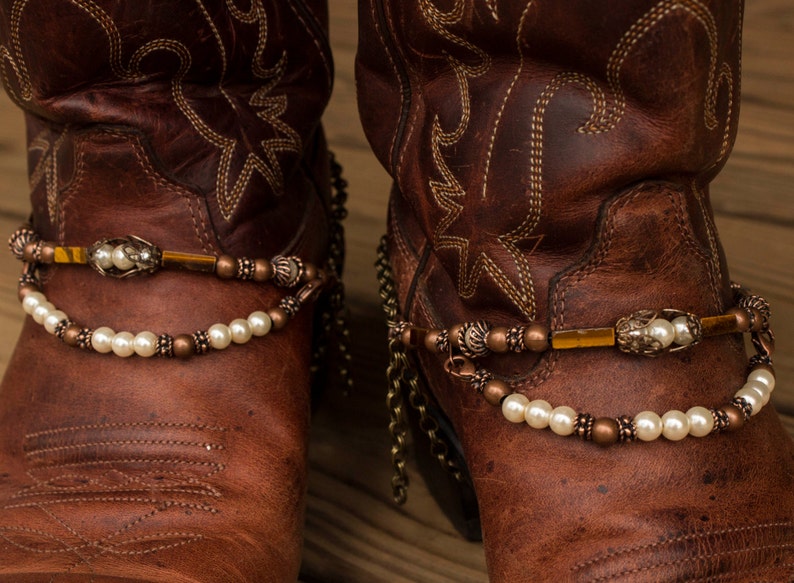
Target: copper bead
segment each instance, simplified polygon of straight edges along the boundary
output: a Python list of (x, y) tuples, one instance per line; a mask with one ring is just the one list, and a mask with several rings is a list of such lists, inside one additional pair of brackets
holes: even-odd
[(271, 263), (265, 259), (256, 259), (254, 262), (254, 267), (253, 280), (259, 282), (265, 282), (271, 279), (273, 275), (273, 269)]
[(218, 277), (224, 279), (229, 279), (235, 277), (237, 272), (237, 261), (232, 257), (228, 255), (222, 255), (217, 258), (215, 270)]
[(289, 318), (285, 310), (279, 307), (268, 310), (267, 315), (271, 318), (273, 330), (281, 330), (287, 325)]
[(603, 418), (597, 418), (593, 423), (591, 435), (593, 442), (601, 446), (608, 446), (616, 443), (619, 438), (619, 427), (617, 421), (611, 418), (601, 417)]
[(314, 265), (309, 263), (304, 263), (304, 270), (302, 278), (303, 282), (308, 282), (313, 280), (317, 278), (317, 269)]
[(70, 324), (65, 330), (63, 335), (63, 339), (64, 343), (70, 346), (74, 347), (78, 345), (79, 341), (79, 336), (81, 331), (81, 327), (75, 324)]
[(485, 340), (486, 345), (492, 352), (501, 354), (509, 351), (507, 339), (508, 328), (500, 326), (498, 326), (491, 329), (488, 333)]
[(731, 307), (726, 313), (734, 316), (736, 320), (737, 331), (744, 333), (750, 331), (750, 317), (747, 311), (742, 308), (736, 307)]
[(489, 404), (493, 406), (497, 406), (501, 404), (501, 402), (511, 391), (508, 385), (503, 381), (495, 379), (490, 379), (485, 385), (482, 391), (482, 395)]
[(179, 334), (173, 338), (173, 352), (175, 357), (180, 358), (189, 358), (195, 353), (195, 347), (193, 337), (188, 334)]
[(527, 349), (533, 352), (543, 352), (548, 349), (549, 345), (548, 339), (549, 333), (548, 329), (538, 324), (532, 324), (526, 328), (523, 339), (524, 345)]
[(52, 264), (54, 261), (55, 249), (53, 245), (49, 243), (44, 243), (41, 248), (40, 253), (40, 259), (42, 263), (47, 264)]
[(28, 263), (36, 263), (36, 256), (37, 242), (30, 242), (25, 245), (23, 252), (23, 260)]
[(38, 287), (32, 284), (23, 284), (18, 287), (18, 299), (21, 301), (30, 293), (39, 291)]
[(436, 342), (440, 333), (439, 329), (429, 329), (425, 335), (424, 340), (424, 345), (427, 350), (433, 353), (437, 352), (438, 348)]
[(745, 422), (745, 417), (743, 411), (734, 405), (729, 404), (723, 407), (723, 408), (728, 418), (729, 424), (726, 430), (732, 432), (741, 429)]
[(448, 336), (450, 345), (456, 348), (460, 347), (459, 337), (463, 326), (462, 324), (456, 324), (449, 328), (449, 334)]
[(404, 329), (401, 334), (401, 343), (406, 347), (412, 347), (412, 328), (409, 326)]

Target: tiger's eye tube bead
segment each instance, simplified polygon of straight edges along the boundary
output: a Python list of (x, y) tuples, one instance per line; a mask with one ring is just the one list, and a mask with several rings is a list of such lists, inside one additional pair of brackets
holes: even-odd
[(215, 271), (218, 277), (224, 279), (230, 279), (235, 277), (237, 272), (237, 261), (232, 257), (228, 255), (222, 255), (217, 258)]
[(273, 269), (271, 263), (265, 259), (256, 259), (254, 263), (254, 267), (253, 280), (259, 282), (265, 282), (271, 279), (273, 275)]
[(548, 338), (549, 332), (547, 328), (538, 324), (532, 324), (526, 328), (523, 339), (523, 343), (527, 349), (533, 352), (543, 352), (547, 350), (549, 346)]
[(493, 406), (499, 406), (504, 398), (510, 393), (510, 387), (504, 382), (497, 379), (492, 379), (488, 381), (483, 389), (482, 394), (486, 401)]
[(269, 309), (267, 313), (270, 318), (272, 322), (272, 330), (280, 330), (284, 328), (288, 322), (289, 318), (285, 310), (279, 307)]
[(195, 352), (194, 341), (191, 335), (187, 334), (179, 334), (173, 338), (173, 352), (175, 357), (183, 359), (186, 359), (192, 356)]
[(498, 326), (491, 329), (486, 336), (486, 346), (493, 352), (499, 354), (507, 353), (509, 349), (507, 341), (507, 334), (508, 330), (506, 327)]
[(726, 314), (732, 314), (735, 318), (738, 332), (747, 333), (750, 329), (750, 317), (748, 313), (745, 309), (737, 307), (733, 307), (727, 310)]
[(619, 436), (619, 427), (616, 419), (601, 417), (603, 418), (597, 418), (593, 423), (591, 436), (593, 442), (601, 446), (608, 446), (618, 442)]

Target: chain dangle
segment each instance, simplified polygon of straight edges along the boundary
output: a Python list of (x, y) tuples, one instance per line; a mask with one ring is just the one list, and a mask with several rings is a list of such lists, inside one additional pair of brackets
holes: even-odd
[(419, 416), (419, 428), (428, 436), (431, 446), (431, 453), (446, 471), (458, 481), (464, 481), (465, 477), (459, 466), (450, 457), (450, 446), (440, 433), (438, 423), (428, 409), (428, 399), (419, 386), (417, 373), (410, 364), (405, 348), (400, 339), (400, 330), (399, 311), (396, 291), (386, 249), (387, 244), (384, 236), (378, 248), (376, 268), (379, 285), (379, 293), (386, 316), (390, 333), (389, 344), (389, 364), (387, 370), (388, 387), (387, 402), (390, 416), (389, 431), (392, 438), (391, 456), (393, 469), (392, 492), (394, 501), (399, 504), (406, 503), (409, 481), (406, 469), (406, 416), (403, 406), (406, 400)]
[(319, 321), (312, 358), (311, 370), (313, 374), (319, 371), (322, 363), (327, 361), (328, 345), (332, 338), (335, 342), (338, 354), (337, 371), (345, 396), (353, 389), (351, 344), (348, 325), (344, 286), (342, 282), (342, 273), (345, 259), (344, 228), (341, 222), (348, 216), (345, 206), (347, 199), (347, 182), (342, 176), (342, 167), (337, 161), (333, 153), (329, 151), (329, 162), (333, 192), (331, 200), (329, 231), (329, 255), (327, 261), (328, 272), (335, 276), (335, 281), (320, 312)]

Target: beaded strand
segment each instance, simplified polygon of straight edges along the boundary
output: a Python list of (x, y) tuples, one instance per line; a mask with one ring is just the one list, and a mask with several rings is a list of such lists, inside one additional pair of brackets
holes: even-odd
[[(740, 428), (767, 404), (775, 387), (775, 375), (771, 358), (774, 348), (774, 335), (769, 327), (770, 311), (767, 301), (734, 285), (738, 305), (719, 316), (700, 318), (679, 310), (642, 310), (619, 319), (614, 327), (551, 331), (536, 322), (497, 327), (485, 321), (464, 322), (445, 329), (424, 329), (403, 321), (393, 324), (389, 334), (407, 348), (423, 348), (431, 352), (448, 356), (444, 366), (450, 375), (466, 382), (491, 405), (498, 407), (509, 422), (524, 423), (535, 429), (548, 429), (560, 436), (574, 436), (605, 446), (620, 442), (651, 441), (663, 437), (670, 441), (679, 441), (688, 436), (699, 437)], [(528, 351), (537, 353), (574, 348), (615, 347), (626, 353), (654, 357), (692, 347), (704, 338), (738, 332), (751, 333), (757, 352), (750, 360), (750, 370), (745, 383), (733, 396), (730, 402), (715, 408), (695, 406), (684, 411), (670, 410), (661, 415), (651, 411), (643, 411), (633, 416), (597, 417), (564, 405), (554, 406), (542, 399), (531, 400), (523, 394), (511, 391), (508, 385), (485, 369), (475, 365), (475, 360), (489, 355)]]

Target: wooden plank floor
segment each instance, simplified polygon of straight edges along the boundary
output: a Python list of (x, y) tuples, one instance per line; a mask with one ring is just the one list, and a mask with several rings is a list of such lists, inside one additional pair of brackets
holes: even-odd
[[(384, 228), (389, 180), (370, 153), (359, 126), (355, 106), (353, 64), (356, 41), (355, 0), (332, 0), (332, 37), (337, 65), (336, 90), (325, 119), (329, 140), (346, 169), (350, 187), (347, 282), (352, 323), (357, 390), (347, 398), (331, 387), (315, 416), (311, 447), (311, 470), (302, 581), (329, 583), (462, 583), (487, 581), (481, 546), (461, 540), (435, 506), (415, 469), (407, 506), (398, 508), (390, 502), (387, 419), (384, 403), (383, 371), (385, 364), (384, 334), (372, 265), (375, 245)], [(794, 174), (794, 6), (790, 0), (755, 0), (747, 5), (744, 53), (743, 100), (739, 136), (731, 161), (713, 187), (713, 203), (733, 277), (771, 300), (778, 339), (776, 405), (794, 436), (794, 205), (791, 192)], [(24, 135), (21, 118), (4, 96), (0, 101), (0, 233), (10, 233), (28, 214)], [(16, 263), (5, 252), (0, 257), (0, 369), (6, 368), (23, 316), (15, 298)]]

